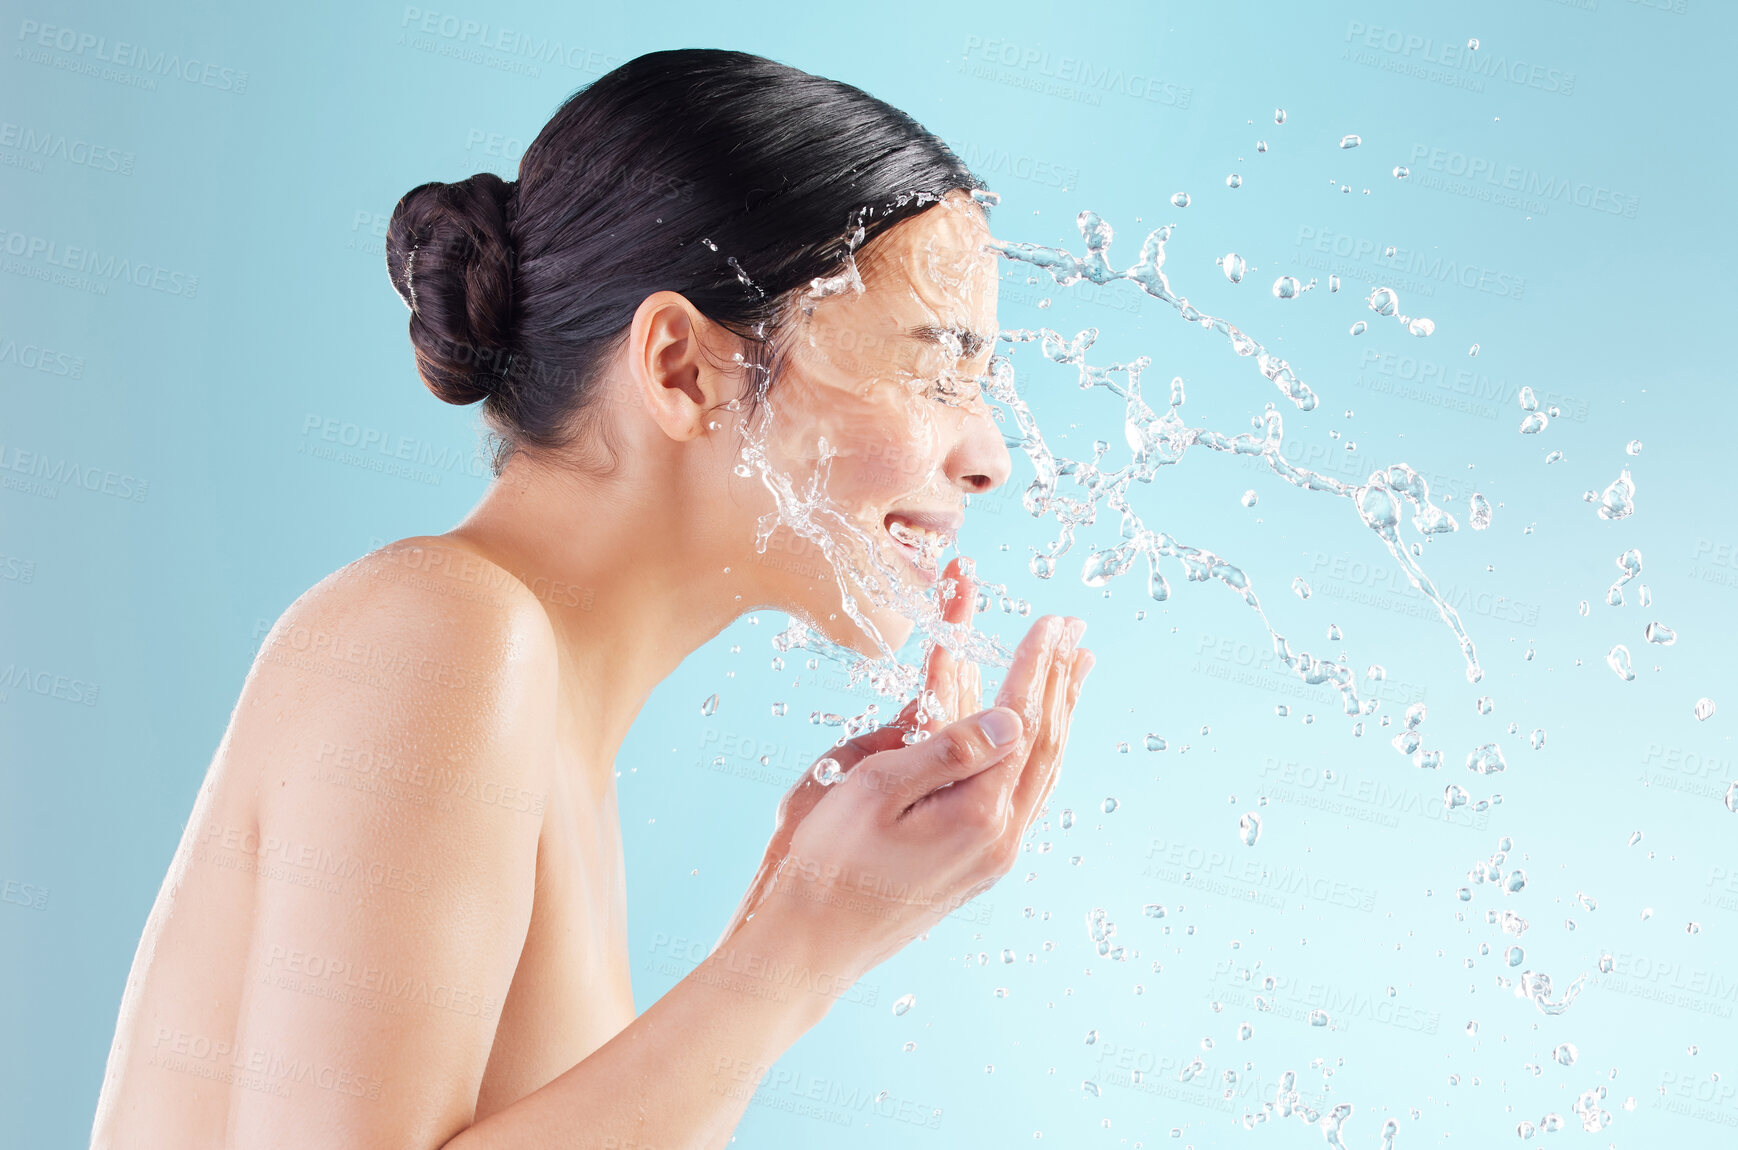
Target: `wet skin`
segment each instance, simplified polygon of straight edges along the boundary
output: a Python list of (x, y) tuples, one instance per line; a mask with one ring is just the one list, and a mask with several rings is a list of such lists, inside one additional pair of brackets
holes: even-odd
[[(978, 671), (937, 648), (926, 669), (940, 705), (920, 743), (904, 745), (914, 715), (825, 753), (841, 762), (845, 777), (828, 788), (805, 776), (786, 798), (760, 869), (714, 955), (637, 1017), (630, 980), (615, 751), (650, 691), (687, 655), (748, 609), (795, 613), (869, 653), (877, 645), (846, 618), (833, 574), (771, 563), (755, 545), (756, 524), (775, 505), (762, 484), (733, 474), (745, 429), (727, 402), (742, 394), (741, 343), (669, 291), (643, 301), (593, 412), (618, 465), (606, 475), (586, 460), (515, 458), (459, 528), (392, 544), (333, 573), (295, 601), (260, 648), (146, 925), (125, 990), (94, 1129), (94, 1146), (684, 1147), (725, 1145), (763, 1069), (829, 1010), (831, 996), (780, 979), (794, 964), (850, 983), (1005, 873), (1057, 777), (1075, 700), (1091, 663), (1077, 621), (1043, 617), (1021, 641), (996, 701), (1013, 741), (996, 744), (981, 719)], [(796, 473), (816, 462), (811, 445), (833, 436), (827, 506), (861, 530), (850, 563), (879, 546), (898, 559), (888, 517), (957, 516), (965, 497), (1007, 480), (1009, 462), (994, 420), (968, 387), (988, 355), (948, 331), (994, 335), (993, 265), (977, 210), (957, 199), (891, 228), (861, 253), (862, 291), (821, 298), (790, 331), (803, 338), (779, 383), (768, 457)], [(976, 594), (956, 565), (947, 619), (966, 624)], [(887, 641), (904, 642), (911, 621), (880, 607), (869, 618)], [(899, 577), (922, 591), (937, 573), (906, 561)]]

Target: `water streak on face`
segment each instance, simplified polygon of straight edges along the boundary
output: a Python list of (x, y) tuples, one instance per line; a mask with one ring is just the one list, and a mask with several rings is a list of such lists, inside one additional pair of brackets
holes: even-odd
[[(977, 382), (987, 372), (996, 341), (996, 259), (982, 212), (962, 193), (890, 228), (858, 253), (853, 270), (807, 294), (783, 336), (784, 367), (770, 393), (764, 444), (766, 466), (803, 495), (804, 510), (783, 507), (767, 546), (775, 551), (792, 547), (793, 519), (828, 523), (836, 565), (847, 569), (861, 612), (892, 648), (898, 647), (913, 630), (911, 603), (935, 581), (964, 516), (964, 495), (986, 492), (1007, 480), (1011, 465), (1003, 437)], [(837, 620), (838, 590), (828, 600), (807, 603), (808, 613), (825, 636), (867, 654), (881, 653), (860, 629)]]

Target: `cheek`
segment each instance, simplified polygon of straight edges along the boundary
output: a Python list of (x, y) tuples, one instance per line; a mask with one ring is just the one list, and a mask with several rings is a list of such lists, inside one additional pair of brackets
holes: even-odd
[(834, 454), (827, 472), (826, 495), (835, 504), (865, 515), (901, 498), (930, 486), (942, 463), (941, 437), (934, 418), (925, 408), (926, 401), (890, 394), (878, 394), (867, 399), (837, 393), (806, 395), (801, 402), (787, 404), (785, 425), (777, 436), (774, 465), (787, 464), (794, 478), (801, 480), (812, 474), (823, 438)]

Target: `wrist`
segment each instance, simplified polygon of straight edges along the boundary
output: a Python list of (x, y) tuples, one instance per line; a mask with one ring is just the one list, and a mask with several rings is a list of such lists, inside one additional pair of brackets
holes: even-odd
[(799, 1013), (809, 1017), (808, 1026), (818, 1022), (838, 999), (846, 996), (868, 968), (851, 947), (819, 917), (774, 896), (762, 901), (756, 912), (707, 957), (717, 975), (752, 980), (758, 995), (799, 1006)]

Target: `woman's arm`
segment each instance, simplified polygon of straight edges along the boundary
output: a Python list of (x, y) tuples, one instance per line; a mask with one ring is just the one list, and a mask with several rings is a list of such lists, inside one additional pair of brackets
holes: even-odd
[[(763, 1074), (794, 1040), (824, 1016), (835, 994), (1006, 872), (1016, 858), (1023, 832), (1055, 781), (1073, 706), (1093, 657), (1073, 648), (1081, 628), (1051, 617), (1039, 621), (1017, 651), (996, 708), (939, 728), (923, 743), (872, 753), (849, 770), (784, 836), (787, 846), (761, 898), (706, 961), (606, 1045), (543, 1088), (451, 1140), (444, 1150), (506, 1150), (553, 1145), (620, 1150), (693, 1150), (724, 1147)], [(992, 713), (1007, 723), (984, 723)]]
[[(405, 765), (546, 793), (554, 702), (554, 642), (537, 601), (497, 587), (497, 601), (430, 596), (375, 570), (353, 571), (351, 580), (293, 608), (275, 631), (242, 700), (226, 753), (256, 763), (261, 841), (342, 875), (336, 884), (259, 878), (234, 1048), (272, 1061), (329, 1070), (333, 1088), (296, 1089), (294, 1100), (232, 1088), (229, 1140), (247, 1146), (329, 1145), (508, 1150), (551, 1145), (646, 1150), (724, 1146), (764, 1070), (829, 1009), (832, 996), (1007, 870), (1017, 856), (1020, 835), (1053, 778), (1087, 657), (1060, 620), (1042, 619), (1018, 650), (996, 711), (966, 717), (917, 744), (869, 755), (834, 786), (794, 830), (788, 853), (754, 912), (724, 945), (616, 1037), (534, 1093), (474, 1124), (475, 1101), (530, 917), (539, 821), (516, 810), (478, 802), (382, 805), (322, 778), (319, 764), (337, 754), (391, 755)], [(360, 659), (388, 676), (359, 683), (340, 670)], [(1008, 720), (1000, 737), (980, 720), (990, 713)]]
[(444, 1150), (507, 1150), (551, 1146), (605, 1150), (685, 1150), (726, 1146), (761, 1077), (792, 1043), (824, 1017), (835, 998), (825, 988), (844, 993), (862, 972), (841, 967), (824, 949), (809, 945), (790, 921), (759, 914), (607, 1044), (538, 1091), (469, 1128), (445, 1144)]

